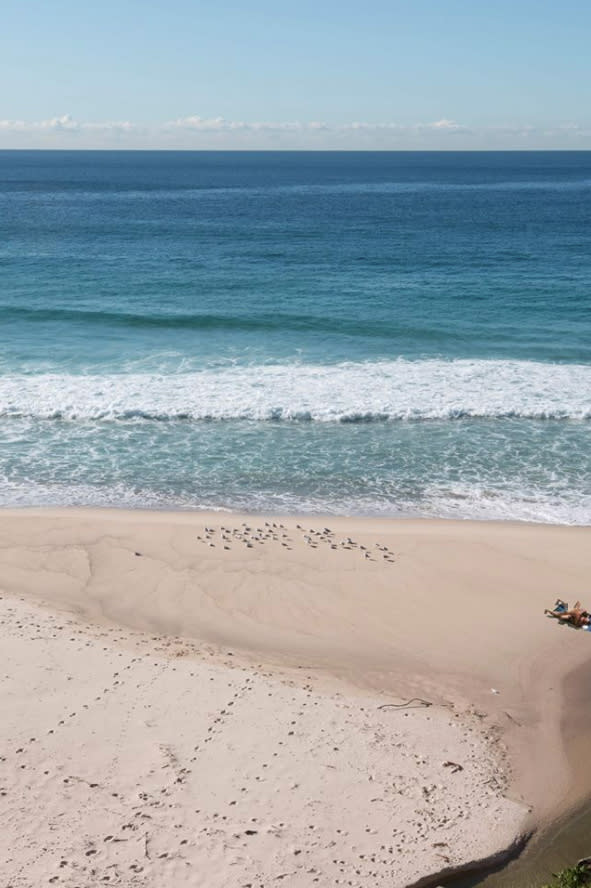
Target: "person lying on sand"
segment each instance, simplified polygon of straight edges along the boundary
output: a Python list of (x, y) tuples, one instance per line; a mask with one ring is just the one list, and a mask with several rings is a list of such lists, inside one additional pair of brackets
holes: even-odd
[(545, 609), (544, 613), (559, 620), (560, 621), (574, 626), (578, 628), (591, 625), (591, 616), (587, 611), (582, 608), (580, 601), (576, 602), (573, 608), (569, 610), (567, 605), (558, 599), (554, 610)]

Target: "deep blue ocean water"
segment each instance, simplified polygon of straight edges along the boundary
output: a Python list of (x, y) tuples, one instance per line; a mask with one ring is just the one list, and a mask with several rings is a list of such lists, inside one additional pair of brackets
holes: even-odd
[(513, 519), (591, 524), (591, 152), (391, 153), (59, 152), (0, 151), (0, 505), (75, 504)]

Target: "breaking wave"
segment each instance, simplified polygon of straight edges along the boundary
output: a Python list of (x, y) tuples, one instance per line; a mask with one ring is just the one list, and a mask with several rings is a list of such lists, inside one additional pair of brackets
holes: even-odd
[(64, 374), (6, 375), (0, 378), (0, 416), (51, 420), (98, 421), (250, 420), (255, 421), (370, 422), (475, 418), (524, 418), (546, 420), (587, 420), (591, 418), (591, 366), (503, 360), (401, 360), (327, 365), (284, 364), (206, 369), (191, 373), (83, 375)]

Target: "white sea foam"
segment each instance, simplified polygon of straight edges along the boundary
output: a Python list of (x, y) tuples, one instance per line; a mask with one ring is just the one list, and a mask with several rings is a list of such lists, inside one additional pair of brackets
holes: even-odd
[(163, 509), (195, 511), (234, 511), (266, 514), (351, 515), (405, 518), (428, 517), (466, 520), (504, 520), (586, 526), (591, 525), (591, 496), (574, 492), (559, 499), (541, 491), (536, 495), (527, 495), (518, 489), (499, 491), (494, 495), (478, 486), (461, 485), (461, 489), (435, 485), (425, 491), (421, 500), (403, 499), (398, 501), (361, 495), (353, 497), (312, 497), (286, 492), (274, 494), (246, 491), (241, 495), (199, 497), (189, 492), (170, 494), (119, 483), (108, 486), (98, 486), (85, 483), (40, 483), (32, 479), (10, 480), (0, 475), (0, 506), (11, 507), (52, 506), (82, 506)]
[(546, 419), (591, 419), (591, 366), (496, 360), (401, 360), (329, 365), (292, 364), (221, 368), (169, 375), (144, 374), (110, 375), (7, 375), (0, 377), (0, 417), (76, 420), (172, 420), (177, 419), (310, 420), (318, 422), (520, 417)]

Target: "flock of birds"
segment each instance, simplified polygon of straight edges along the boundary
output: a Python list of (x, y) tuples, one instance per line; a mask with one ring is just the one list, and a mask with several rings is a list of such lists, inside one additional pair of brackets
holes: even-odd
[[(293, 539), (284, 524), (265, 521), (263, 527), (254, 527), (245, 522), (238, 527), (231, 528), (223, 526), (219, 528), (204, 527), (204, 535), (198, 535), (196, 539), (212, 548), (218, 545), (222, 545), (224, 550), (230, 550), (233, 543), (251, 549), (269, 542), (276, 542), (288, 550), (292, 550)], [(296, 530), (299, 531), (305, 544), (312, 549), (318, 549), (321, 545), (328, 546), (333, 550), (356, 550), (367, 560), (374, 561), (378, 560), (394, 563), (395, 559), (394, 555), (388, 547), (376, 542), (373, 547), (368, 547), (348, 537), (339, 540), (330, 528), (325, 527), (321, 530), (313, 529), (306, 530), (301, 524), (296, 524)]]

